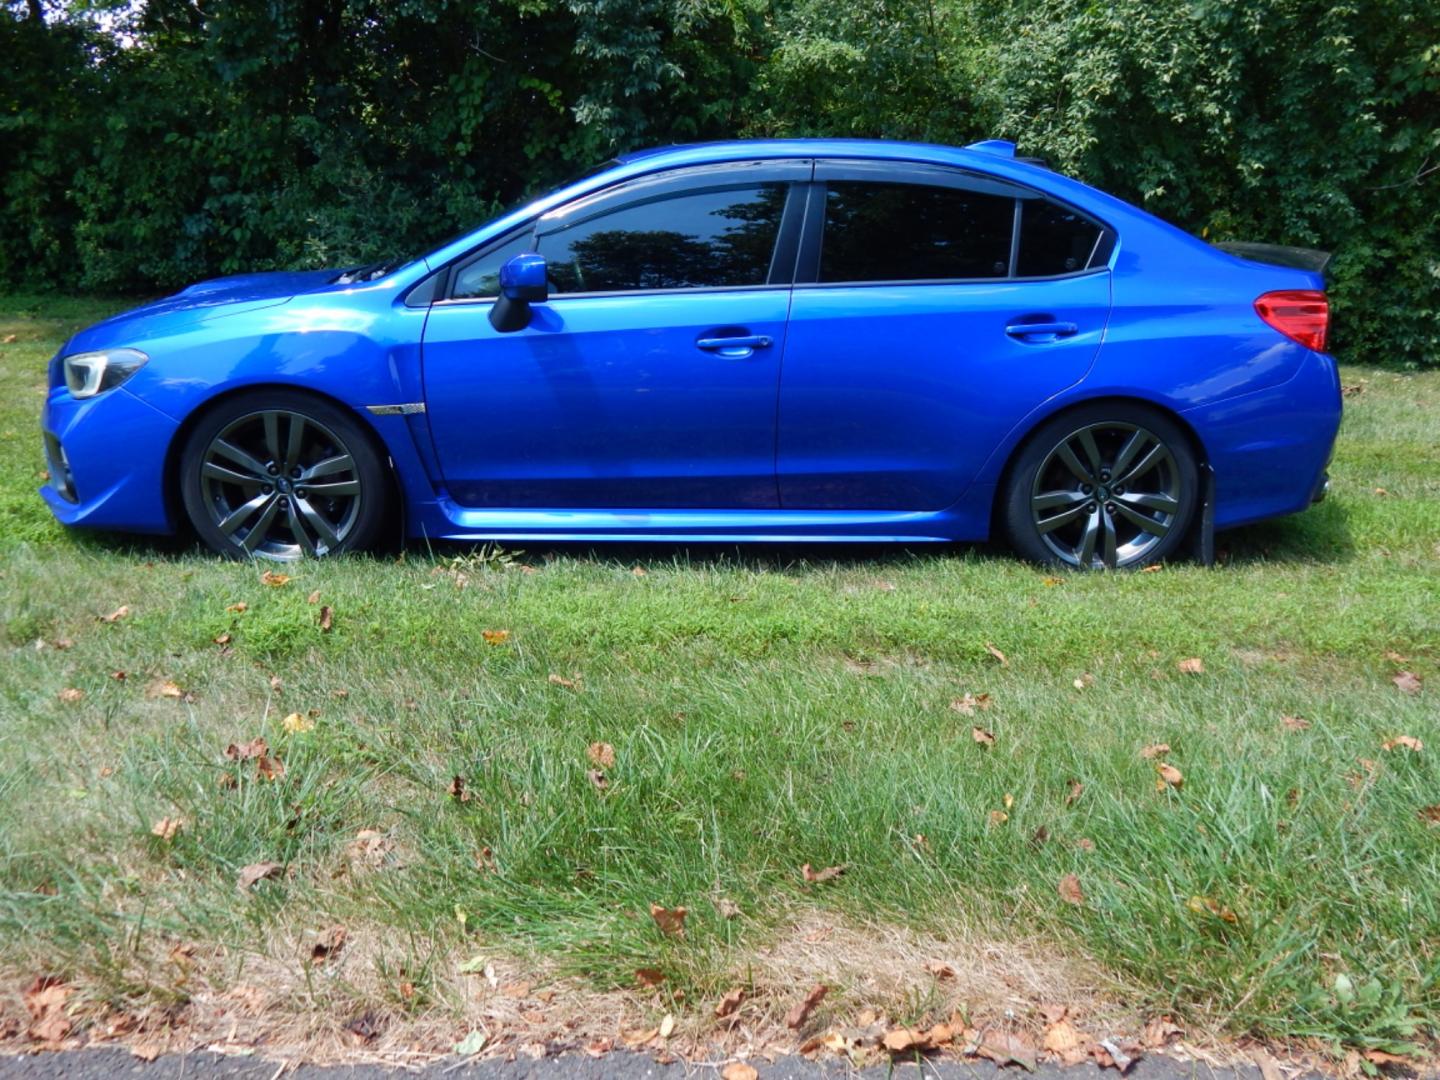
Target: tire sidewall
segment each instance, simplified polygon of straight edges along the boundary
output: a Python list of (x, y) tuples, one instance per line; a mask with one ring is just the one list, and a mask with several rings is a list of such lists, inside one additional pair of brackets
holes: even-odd
[(300, 391), (262, 390), (236, 395), (211, 407), (188, 434), (179, 462), (180, 493), (187, 518), (202, 541), (219, 554), (235, 559), (270, 558), (245, 551), (211, 521), (203, 493), (200, 475), (206, 449), (220, 432), (240, 417), (269, 409), (282, 409), (298, 413), (327, 428), (342, 441), (355, 462), (362, 493), (359, 515), (351, 531), (336, 549), (325, 556), (369, 548), (375, 544), (388, 517), (389, 487), (384, 461), (376, 449), (373, 435), (341, 407)]
[(1045, 544), (1031, 517), (1030, 497), (1037, 471), (1061, 439), (1087, 425), (1108, 422), (1132, 424), (1146, 429), (1163, 441), (1174, 459), (1179, 478), (1182, 505), (1169, 532), (1146, 557), (1120, 568), (1124, 570), (1137, 569), (1170, 558), (1184, 543), (1200, 501), (1198, 464), (1191, 438), (1181, 425), (1156, 409), (1138, 403), (1122, 402), (1099, 402), (1082, 405), (1049, 419), (1028, 436), (1007, 472), (1001, 507), (1001, 526), (1014, 551), (1027, 560), (1044, 565), (1079, 569), (1061, 559)]

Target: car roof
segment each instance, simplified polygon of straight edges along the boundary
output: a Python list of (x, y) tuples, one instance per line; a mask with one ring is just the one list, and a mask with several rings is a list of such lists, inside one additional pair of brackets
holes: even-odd
[(850, 157), (955, 163), (971, 160), (975, 163), (992, 163), (998, 157), (1014, 159), (1015, 144), (1001, 140), (989, 140), (964, 147), (896, 140), (845, 138), (785, 138), (770, 139), (734, 140), (681, 144), (643, 148), (616, 155), (615, 162), (624, 165), (642, 162), (652, 165), (666, 164), (669, 158), (676, 164), (731, 160), (737, 157)]

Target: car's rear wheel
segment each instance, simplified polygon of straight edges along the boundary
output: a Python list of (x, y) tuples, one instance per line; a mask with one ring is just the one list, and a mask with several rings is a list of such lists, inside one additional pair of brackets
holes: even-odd
[(1030, 436), (1011, 468), (1002, 508), (1003, 524), (1013, 547), (1023, 556), (1039, 563), (1082, 569), (1137, 567), (1158, 562), (1173, 554), (1183, 542), (1198, 501), (1198, 472), (1194, 453), (1182, 428), (1159, 411), (1135, 403), (1117, 402), (1081, 406), (1046, 423)]
[(226, 400), (202, 418), (190, 435), (180, 460), (182, 498), (188, 515), (199, 536), (218, 553), (237, 558), (256, 557), (285, 561), (364, 548), (375, 542), (386, 518), (388, 489), (384, 463), (357, 421), (329, 403), (294, 392), (262, 391)]

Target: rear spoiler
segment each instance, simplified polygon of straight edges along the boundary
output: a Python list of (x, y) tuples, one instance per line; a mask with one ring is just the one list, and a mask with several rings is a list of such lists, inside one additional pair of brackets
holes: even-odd
[(1322, 274), (1332, 258), (1331, 253), (1318, 250), (1271, 244), (1227, 241), (1213, 244), (1218, 248), (1232, 255), (1251, 261), (1299, 269)]

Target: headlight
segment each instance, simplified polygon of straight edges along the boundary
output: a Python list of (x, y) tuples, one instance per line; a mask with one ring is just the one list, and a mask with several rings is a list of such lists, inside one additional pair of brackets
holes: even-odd
[(132, 376), (149, 359), (145, 354), (134, 349), (120, 348), (66, 356), (62, 362), (65, 382), (70, 394), (77, 399), (92, 397), (101, 392), (119, 386)]

